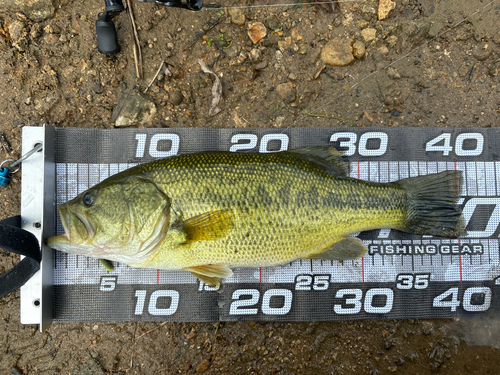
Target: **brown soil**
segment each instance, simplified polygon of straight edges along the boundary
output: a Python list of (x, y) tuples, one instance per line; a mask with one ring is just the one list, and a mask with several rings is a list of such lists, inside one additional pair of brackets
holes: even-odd
[[(136, 79), (129, 20), (124, 12), (114, 19), (122, 52), (111, 58), (98, 53), (94, 23), (105, 2), (96, 0), (60, 0), (54, 18), (36, 22), (9, 11), (0, 12), (0, 114), (0, 132), (4, 132), (15, 153), (19, 154), (22, 127), (48, 124), (64, 127), (112, 128), (111, 116), (122, 93), (145, 88), (164, 58), (172, 74), (153, 84), (147, 94), (158, 110), (152, 121), (139, 126), (156, 127), (217, 127), (408, 126), (491, 127), (500, 125), (499, 72), (500, 39), (499, 2), (444, 0), (399, 0), (387, 19), (379, 22), (370, 8), (377, 9), (376, 1), (340, 3), (340, 12), (329, 13), (320, 5), (242, 8), (247, 20), (243, 27), (226, 18), (189, 46), (203, 26), (228, 14), (227, 10), (188, 11), (132, 1), (143, 52), (144, 79)], [(34, 327), (19, 324), (19, 291), (0, 299), (0, 372), (81, 374), (107, 373), (156, 374), (165, 373), (354, 374), (402, 373), (497, 374), (500, 360), (497, 348), (468, 345), (459, 339), (461, 333), (450, 329), (452, 321), (370, 321), (310, 323), (217, 323), (213, 324), (179, 323), (91, 323), (55, 324), (43, 334)], [(322, 47), (336, 36), (364, 42), (366, 55), (343, 67), (323, 67), (319, 55)], [(17, 174), (9, 186), (0, 190), (3, 199), (0, 219), (20, 213), (20, 181)], [(202, 72), (197, 60), (201, 59), (222, 78), (223, 98), (219, 115), (208, 116), (212, 98), (213, 77)], [(267, 27), (267, 37), (254, 47), (246, 32), (248, 21), (263, 22)], [(11, 268), (18, 258), (4, 253), (0, 254), (0, 271)], [(365, 44), (362, 29), (376, 28), (376, 39)], [(268, 65), (256, 73), (255, 64), (246, 53), (254, 54)], [(229, 0), (227, 6), (258, 4)], [(287, 91), (281, 95), (277, 85), (289, 82)], [(1, 161), (12, 156), (0, 148)], [(8, 27), (17, 22), (17, 35)]]

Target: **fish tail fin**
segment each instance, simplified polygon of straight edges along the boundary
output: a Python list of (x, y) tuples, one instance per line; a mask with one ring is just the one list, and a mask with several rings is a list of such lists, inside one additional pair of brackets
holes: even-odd
[(446, 171), (440, 173), (403, 179), (396, 183), (406, 189), (407, 205), (407, 219), (405, 227), (401, 229), (409, 232), (422, 235), (434, 235), (455, 238), (461, 235), (465, 234), (465, 228), (460, 209), (456, 205), (462, 185), (462, 171)]

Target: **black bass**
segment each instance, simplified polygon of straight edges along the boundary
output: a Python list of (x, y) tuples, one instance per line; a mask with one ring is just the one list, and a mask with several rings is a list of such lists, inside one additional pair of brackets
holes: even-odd
[(391, 228), (413, 233), (452, 237), (458, 237), (463, 229), (460, 210), (456, 205), (462, 182), (461, 171), (449, 171), (387, 183), (372, 183), (348, 177), (348, 164), (342, 160), (341, 153), (333, 148), (311, 147), (267, 154), (210, 152), (177, 156), (137, 166), (112, 176), (59, 207), (59, 212), (65, 233), (48, 239), (48, 245), (55, 249), (71, 253), (122, 262), (135, 267), (186, 270), (208, 284), (219, 285), (220, 279), (232, 276), (232, 267), (256, 267), (282, 265), (297, 259), (320, 259), (343, 260), (359, 258), (365, 254), (366, 248), (359, 239), (345, 236), (356, 232), (381, 228)]

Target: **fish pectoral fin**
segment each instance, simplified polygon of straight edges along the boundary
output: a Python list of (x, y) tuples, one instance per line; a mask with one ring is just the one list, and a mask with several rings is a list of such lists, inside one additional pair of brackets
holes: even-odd
[(231, 210), (227, 209), (225, 210), (221, 210), (204, 213), (190, 218), (178, 224), (178, 229), (184, 232), (186, 236), (183, 245), (194, 241), (210, 240), (214, 240), (219, 238), (226, 234), (229, 230), (233, 228), (233, 214)]
[(227, 278), (233, 275), (232, 270), (228, 267), (224, 265), (212, 265), (207, 265), (197, 266), (184, 268), (184, 270), (191, 272), (193, 275), (205, 283), (212, 286), (219, 287), (221, 278)]
[(347, 237), (342, 240), (336, 243), (328, 249), (320, 253), (312, 255), (308, 258), (312, 259), (337, 260), (350, 260), (360, 258), (366, 253), (367, 249), (360, 239), (352, 237)]

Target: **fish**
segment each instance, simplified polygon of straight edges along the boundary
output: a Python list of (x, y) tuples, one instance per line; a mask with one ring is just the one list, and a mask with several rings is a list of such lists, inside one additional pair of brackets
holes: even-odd
[(326, 147), (308, 147), (272, 153), (239, 153), (216, 151), (179, 155), (139, 165), (109, 177), (57, 208), (65, 233), (46, 239), (51, 248), (68, 253), (121, 262), (133, 267), (188, 271), (208, 285), (220, 286), (221, 280), (231, 276), (234, 268), (280, 266), (299, 259), (349, 260), (363, 257), (368, 250), (361, 240), (351, 234), (372, 229), (389, 228), (416, 234), (456, 238), (465, 232), (461, 211), (457, 203), (462, 184), (462, 172), (454, 170), (408, 178), (388, 183), (370, 182), (349, 177), (349, 164), (341, 151)]

